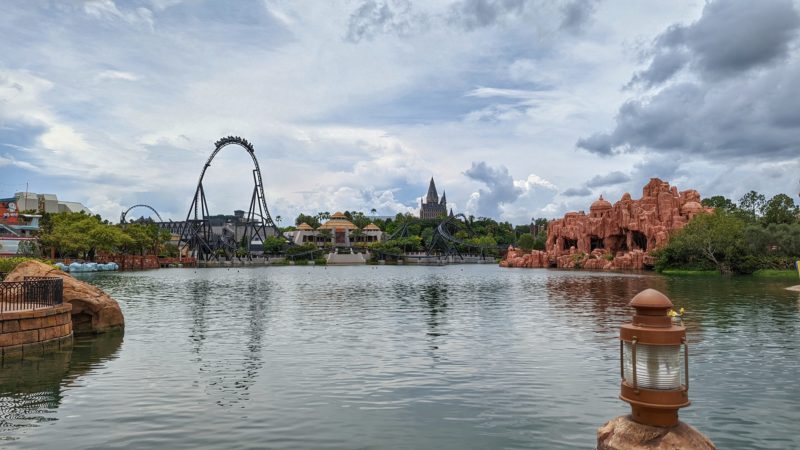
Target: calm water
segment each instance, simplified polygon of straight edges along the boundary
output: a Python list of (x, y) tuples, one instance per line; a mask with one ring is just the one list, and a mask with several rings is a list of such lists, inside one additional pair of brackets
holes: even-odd
[(707, 434), (722, 449), (800, 449), (800, 295), (782, 289), (788, 282), (711, 278), (682, 278), (543, 270), (503, 269), (494, 266), (382, 267), (293, 267), (246, 269), (175, 269), (136, 273), (105, 274), (88, 277), (119, 300), (126, 318), (126, 334), (78, 340), (72, 351), (0, 369), (0, 440), (1, 448), (455, 448), (594, 448), (596, 428), (629, 408), (617, 398), (619, 381), (617, 327), (631, 315), (625, 304), (639, 291), (650, 286), (663, 291), (688, 312), (692, 406), (681, 411), (681, 418)]

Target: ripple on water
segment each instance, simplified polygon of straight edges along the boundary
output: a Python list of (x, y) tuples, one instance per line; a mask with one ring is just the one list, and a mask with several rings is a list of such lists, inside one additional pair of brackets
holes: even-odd
[(490, 266), (451, 266), (447, 267), (336, 267), (182, 270), (90, 275), (88, 279), (117, 297), (126, 315), (126, 336), (80, 339), (73, 350), (0, 370), (0, 447), (38, 448), (166, 448), (591, 448), (599, 425), (628, 409), (618, 399), (617, 327), (631, 315), (626, 303), (640, 290), (651, 287), (661, 290), (688, 311), (686, 322), (692, 349), (692, 407), (682, 411), (680, 416), (710, 436), (720, 448), (800, 448), (800, 437), (794, 432), (800, 409), (797, 297), (761, 280), (668, 278), (661, 276), (540, 270), (505, 270)]

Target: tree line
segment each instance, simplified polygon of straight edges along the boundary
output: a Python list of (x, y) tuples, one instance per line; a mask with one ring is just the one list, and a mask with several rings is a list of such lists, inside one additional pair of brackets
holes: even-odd
[(792, 198), (784, 194), (778, 194), (769, 199), (755, 191), (750, 191), (739, 199), (738, 204), (722, 196), (715, 196), (703, 200), (702, 205), (716, 208), (713, 213), (698, 215), (683, 228), (674, 234), (667, 245), (655, 252), (657, 270), (676, 269), (701, 270), (714, 270), (724, 273), (749, 274), (761, 269), (791, 269), (794, 263), (800, 256), (800, 210)]
[[(400, 254), (424, 251), (434, 238), (435, 230), (444, 218), (430, 219), (421, 219), (409, 213), (399, 213), (393, 218), (377, 218), (373, 209), (369, 215), (359, 211), (343, 211), (346, 218), (359, 228), (363, 228), (372, 222), (390, 237), (404, 226), (406, 231), (403, 236), (398, 236), (384, 242), (368, 243), (356, 243), (355, 246), (362, 246), (383, 254)], [(543, 248), (546, 237), (546, 219), (537, 219), (536, 223), (540, 232), (537, 236), (531, 236), (531, 225), (514, 226), (509, 222), (500, 222), (487, 217), (467, 216), (467, 224), (454, 233), (454, 237), (466, 243), (457, 247), (466, 254), (480, 247), (486, 255), (497, 256), (499, 247), (517, 244), (519, 240), (524, 240), (526, 235), (534, 239), (536, 246)], [(327, 212), (320, 212), (315, 215), (300, 213), (295, 220), (296, 226), (305, 223), (316, 229), (332, 216)], [(295, 226), (284, 228), (285, 231), (296, 230)], [(351, 238), (359, 232), (353, 231)], [(275, 241), (275, 251), (279, 248)]]
[(33, 254), (38, 253), (45, 256), (52, 254), (59, 258), (70, 257), (92, 260), (100, 253), (120, 253), (144, 255), (151, 254), (162, 256), (177, 256), (178, 252), (177, 246), (169, 243), (171, 236), (169, 231), (161, 229), (153, 223), (141, 222), (115, 225), (97, 215), (90, 215), (83, 212), (64, 212), (60, 213), (43, 213), (37, 235), (40, 248), (30, 250)]

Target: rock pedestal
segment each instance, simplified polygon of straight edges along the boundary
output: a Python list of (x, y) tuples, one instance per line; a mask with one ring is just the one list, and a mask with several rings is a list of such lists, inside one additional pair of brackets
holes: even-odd
[(74, 333), (99, 333), (122, 329), (124, 325), (124, 319), (118, 303), (105, 292), (94, 286), (76, 279), (64, 272), (51, 266), (38, 261), (27, 261), (17, 266), (12, 272), (7, 275), (5, 281), (23, 281), (25, 277), (39, 277), (56, 276), (63, 279), (63, 301), (72, 305), (72, 327)]
[(675, 427), (657, 427), (640, 424), (634, 421), (628, 416), (620, 416), (610, 421), (597, 430), (597, 450), (712, 450), (717, 449), (710, 440), (690, 425), (680, 422)]

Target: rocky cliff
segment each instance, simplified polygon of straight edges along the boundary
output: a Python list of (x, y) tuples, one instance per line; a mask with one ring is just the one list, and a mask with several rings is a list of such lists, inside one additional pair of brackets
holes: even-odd
[(613, 205), (601, 197), (590, 206), (590, 212), (569, 212), (562, 218), (549, 222), (546, 250), (527, 253), (510, 247), (507, 257), (500, 264), (504, 267), (543, 267), (639, 270), (653, 263), (648, 253), (665, 245), (673, 232), (681, 228), (696, 215), (713, 210), (701, 206), (699, 193), (695, 190), (678, 191), (677, 187), (654, 177), (644, 186), (642, 197), (634, 201), (627, 192)]

